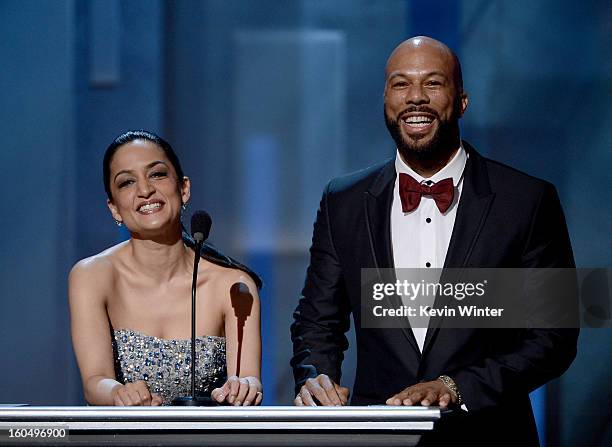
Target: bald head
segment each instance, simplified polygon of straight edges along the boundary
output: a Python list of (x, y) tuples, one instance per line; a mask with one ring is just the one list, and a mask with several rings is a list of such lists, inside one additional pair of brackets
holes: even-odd
[(386, 124), (404, 161), (423, 176), (431, 176), (449, 161), (460, 145), (460, 136), (459, 121), (467, 107), (468, 99), (463, 89), (459, 62), (456, 56), (447, 46), (436, 40), (426, 37), (418, 36), (405, 41), (395, 48), (386, 63), (384, 102)]
[(439, 61), (445, 69), (449, 70), (456, 88), (458, 92), (463, 92), (463, 86), (462, 73), (459, 60), (455, 53), (447, 46), (443, 43), (435, 39), (425, 36), (417, 36), (406, 40), (401, 43), (396, 47), (388, 58), (385, 70), (385, 76), (387, 80), (393, 73), (402, 68), (406, 61), (414, 58), (429, 59), (435, 59)]

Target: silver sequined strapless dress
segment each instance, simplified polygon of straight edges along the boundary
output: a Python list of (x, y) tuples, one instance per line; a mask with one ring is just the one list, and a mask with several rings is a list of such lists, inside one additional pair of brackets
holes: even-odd
[[(144, 380), (148, 385), (150, 390), (161, 395), (164, 405), (169, 405), (174, 398), (191, 395), (191, 347), (190, 340), (176, 339), (163, 339), (126, 329), (114, 330), (113, 350), (115, 358), (115, 368), (118, 381), (124, 383)], [(227, 379), (226, 366), (226, 343), (224, 337), (212, 336), (196, 337), (196, 392), (205, 394), (209, 396), (212, 390), (223, 385)]]

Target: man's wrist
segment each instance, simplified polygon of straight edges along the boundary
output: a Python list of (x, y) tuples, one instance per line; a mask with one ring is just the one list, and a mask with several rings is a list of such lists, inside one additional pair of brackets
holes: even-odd
[(456, 399), (456, 404), (460, 407), (463, 403), (463, 399), (458, 387), (455, 382), (452, 378), (446, 375), (442, 375), (437, 378), (451, 391), (451, 393), (455, 395)]

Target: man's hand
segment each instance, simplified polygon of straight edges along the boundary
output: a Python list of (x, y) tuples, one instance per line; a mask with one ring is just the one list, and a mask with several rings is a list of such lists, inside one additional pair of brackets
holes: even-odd
[(441, 380), (436, 380), (432, 381), (420, 383), (408, 387), (399, 393), (386, 400), (386, 405), (402, 405), (409, 406), (413, 405), (432, 406), (437, 405), (445, 409), (451, 403), (457, 403), (457, 395), (450, 390)]
[(347, 405), (350, 392), (348, 388), (340, 386), (334, 382), (326, 374), (322, 374), (314, 378), (308, 379), (301, 388), (299, 393), (295, 398), (293, 403), (297, 406), (316, 406), (319, 404), (325, 406), (342, 406)]

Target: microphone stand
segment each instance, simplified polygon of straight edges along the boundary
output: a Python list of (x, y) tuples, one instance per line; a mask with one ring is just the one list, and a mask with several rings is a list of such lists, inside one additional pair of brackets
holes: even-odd
[(195, 249), (194, 265), (192, 281), (191, 302), (191, 366), (191, 395), (189, 396), (175, 398), (172, 402), (172, 406), (215, 406), (219, 404), (210, 397), (204, 396), (196, 396), (195, 387), (196, 357), (195, 353), (196, 323), (196, 297), (198, 268), (201, 250), (204, 240), (203, 233), (198, 232), (193, 235), (196, 242)]

